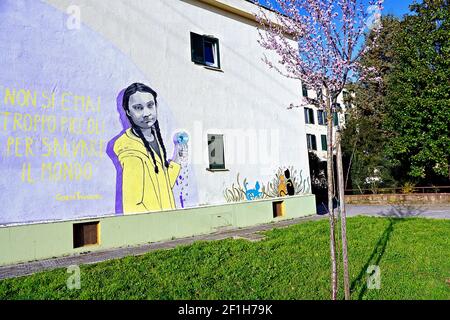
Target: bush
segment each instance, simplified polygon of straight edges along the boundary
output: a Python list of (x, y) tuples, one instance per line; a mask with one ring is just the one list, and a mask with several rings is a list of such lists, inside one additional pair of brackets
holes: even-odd
[(405, 194), (409, 194), (413, 193), (415, 188), (415, 184), (409, 181), (404, 183), (401, 189), (401, 193)]

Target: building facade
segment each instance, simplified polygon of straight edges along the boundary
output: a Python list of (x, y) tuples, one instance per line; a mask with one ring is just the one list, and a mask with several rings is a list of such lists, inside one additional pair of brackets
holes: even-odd
[(0, 7), (1, 64), (0, 85), (2, 158), (1, 163), (2, 211), (0, 215), (1, 264), (5, 264), (81, 252), (85, 250), (98, 250), (212, 232), (224, 227), (239, 227), (315, 213), (314, 197), (311, 193), (306, 140), (304, 116), (301, 111), (286, 108), (302, 94), (299, 84), (272, 71), (261, 61), (264, 52), (258, 43), (257, 21), (253, 18), (259, 7), (245, 0), (114, 0), (108, 1), (70, 0), (6, 0)]
[[(327, 116), (325, 111), (320, 109), (313, 105), (304, 106), (304, 111), (306, 134), (307, 147), (308, 151), (314, 152), (321, 161), (327, 161)], [(338, 128), (342, 128), (345, 127), (347, 112), (351, 109), (350, 98), (351, 93), (345, 90), (338, 95), (336, 109), (340, 111), (333, 114), (333, 135), (335, 135)], [(302, 86), (302, 94), (311, 98), (317, 98), (317, 93)]]

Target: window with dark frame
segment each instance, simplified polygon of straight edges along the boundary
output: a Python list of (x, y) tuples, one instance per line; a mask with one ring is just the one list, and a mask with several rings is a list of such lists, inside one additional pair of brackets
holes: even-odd
[(224, 150), (223, 135), (212, 134), (208, 134), (208, 146), (209, 168), (211, 170), (225, 170)]
[(302, 85), (302, 94), (304, 97), (308, 97), (308, 91), (307, 87), (303, 84)]
[(307, 124), (314, 124), (314, 113), (313, 109), (309, 108), (304, 108), (305, 122)]
[(327, 151), (327, 136), (325, 135), (321, 135), (321, 139), (322, 151)]
[(323, 101), (323, 95), (322, 90), (317, 90), (316, 93), (317, 99), (319, 103), (322, 103)]
[(343, 91), (343, 98), (344, 102), (349, 100), (350, 99), (349, 92), (345, 91)]
[(337, 112), (333, 112), (333, 122), (334, 126), (338, 126), (339, 124), (338, 114)]
[(326, 112), (325, 112), (322, 110), (318, 110), (317, 112), (318, 120), (318, 124), (321, 125), (326, 125)]
[(200, 35), (192, 32), (190, 33), (191, 43), (191, 59), (194, 63), (218, 69), (220, 69), (220, 61), (219, 40), (213, 37), (205, 35)]
[(317, 150), (317, 146), (316, 139), (315, 135), (309, 134), (307, 134), (307, 146), (308, 150)]

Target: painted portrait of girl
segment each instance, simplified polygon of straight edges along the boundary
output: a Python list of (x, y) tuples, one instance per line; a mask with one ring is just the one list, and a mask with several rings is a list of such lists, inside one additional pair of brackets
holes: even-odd
[(122, 169), (122, 201), (124, 214), (166, 210), (175, 209), (176, 207), (172, 190), (179, 175), (181, 167), (179, 157), (182, 153), (180, 144), (175, 144), (174, 156), (172, 160), (167, 160), (167, 151), (160, 130), (158, 119), (158, 111), (157, 94), (152, 88), (140, 83), (133, 83), (124, 90), (122, 106), (131, 126), (115, 141), (113, 148)]

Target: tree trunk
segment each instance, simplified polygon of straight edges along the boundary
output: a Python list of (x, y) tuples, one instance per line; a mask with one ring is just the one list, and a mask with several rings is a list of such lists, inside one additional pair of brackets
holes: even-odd
[(333, 116), (331, 108), (331, 99), (330, 94), (328, 90), (326, 90), (327, 97), (326, 101), (327, 123), (327, 169), (328, 195), (328, 209), (329, 213), (330, 233), (330, 244), (331, 268), (332, 300), (337, 300), (337, 288), (338, 284), (337, 273), (336, 248), (335, 231), (335, 218), (333, 206), (334, 187), (333, 182)]
[(349, 272), (348, 267), (347, 237), (346, 236), (346, 217), (345, 200), (344, 177), (342, 158), (341, 141), (341, 134), (337, 132), (336, 139), (336, 144), (337, 154), (336, 158), (337, 164), (337, 173), (339, 196), (339, 202), (341, 227), (342, 249), (343, 263), (344, 281), (344, 285), (345, 299), (350, 300)]
[(355, 141), (352, 151), (352, 153), (350, 159), (349, 165), (347, 170), (345, 182), (344, 188), (346, 189), (347, 187), (349, 176), (351, 168), (354, 155), (356, 148), (357, 141)]

